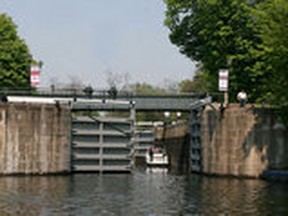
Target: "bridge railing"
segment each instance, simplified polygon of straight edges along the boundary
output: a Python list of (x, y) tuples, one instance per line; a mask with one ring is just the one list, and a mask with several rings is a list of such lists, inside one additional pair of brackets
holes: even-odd
[(220, 103), (224, 101), (224, 97), (222, 93), (216, 92), (210, 93), (200, 92), (180, 93), (176, 93), (146, 94), (138, 94), (134, 92), (130, 91), (120, 91), (115, 95), (111, 94), (111, 90), (93, 89), (88, 86), (84, 88), (57, 88), (53, 87), (49, 88), (15, 88), (11, 89), (0, 88), (0, 96), (7, 95), (13, 95), (18, 96), (23, 95), (27, 96), (56, 97), (74, 97), (78, 98), (111, 99), (119, 99), (132, 100), (135, 98), (188, 98), (203, 99), (208, 95), (212, 97), (212, 101)]

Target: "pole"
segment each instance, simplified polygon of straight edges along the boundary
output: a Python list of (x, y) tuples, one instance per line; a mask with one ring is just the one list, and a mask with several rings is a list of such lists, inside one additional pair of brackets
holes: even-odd
[(227, 107), (229, 103), (229, 96), (228, 91), (225, 91), (224, 94), (224, 101), (225, 107)]

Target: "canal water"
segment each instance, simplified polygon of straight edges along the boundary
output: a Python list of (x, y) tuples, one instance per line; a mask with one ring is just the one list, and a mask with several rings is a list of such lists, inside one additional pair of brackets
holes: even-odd
[(160, 169), (156, 170), (142, 170), (136, 171), (131, 174), (77, 174), (66, 176), (49, 176), (41, 177), (37, 176), (23, 177), (0, 177), (0, 215), (41, 215), (45, 216), (56, 215), (108, 215), (147, 215), (151, 216), (164, 215), (259, 215), (288, 215), (288, 184), (284, 182), (270, 182), (259, 180), (245, 179), (222, 178), (202, 176), (194, 174), (186, 175), (178, 175), (170, 174)]

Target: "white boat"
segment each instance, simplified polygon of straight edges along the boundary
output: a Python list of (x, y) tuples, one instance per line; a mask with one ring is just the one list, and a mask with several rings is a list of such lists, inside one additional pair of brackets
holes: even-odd
[(168, 167), (164, 166), (150, 166), (146, 168), (146, 173), (152, 174), (150, 173), (157, 174), (167, 174), (168, 172)]
[(154, 153), (149, 152), (151, 151), (151, 149), (147, 151), (146, 156), (146, 162), (147, 166), (163, 166), (165, 167), (169, 165), (168, 156), (165, 151), (161, 149), (161, 150), (156, 149), (152, 150), (153, 152)]

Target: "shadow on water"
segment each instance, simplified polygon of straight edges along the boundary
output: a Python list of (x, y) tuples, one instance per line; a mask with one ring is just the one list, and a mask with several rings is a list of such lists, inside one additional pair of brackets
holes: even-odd
[(288, 185), (285, 183), (275, 183), (258, 180), (246, 179), (220, 178), (203, 176), (194, 174), (186, 175), (168, 173), (164, 170), (149, 170), (139, 169), (130, 174), (77, 174), (69, 176), (54, 176), (6, 177), (0, 177), (0, 215), (97, 215), (220, 215), (284, 215), (288, 213), (287, 201), (288, 199)]

